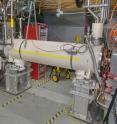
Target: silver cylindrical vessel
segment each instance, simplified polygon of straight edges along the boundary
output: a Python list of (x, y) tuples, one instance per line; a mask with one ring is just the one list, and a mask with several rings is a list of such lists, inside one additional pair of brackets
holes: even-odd
[[(89, 50), (88, 49), (83, 53), (72, 54), (72, 60), (71, 58), (71, 54), (68, 54), (70, 53), (65, 51), (69, 51), (71, 48), (71, 46), (74, 46), (74, 48), (80, 48), (80, 52), (82, 51), (83, 52), (83, 50), (85, 46), (82, 46), (85, 44), (77, 44), (77, 45), (74, 43), (56, 42), (52, 41), (38, 41), (30, 40), (26, 41), (27, 42), (27, 46), (25, 47), (25, 41), (23, 41), (23, 39), (14, 39), (14, 47), (7, 50), (6, 49), (6, 56), (10, 56), (14, 58), (21, 59), (25, 60), (26, 61), (32, 62), (49, 65), (53, 66), (57, 66), (70, 69), (77, 70), (86, 70), (90, 69), (93, 73), (94, 71), (93, 65)], [(99, 57), (102, 46), (94, 46), (93, 51), (94, 49), (95, 57), (98, 65), (98, 63)], [(71, 59), (72, 61), (72, 69), (71, 66)]]

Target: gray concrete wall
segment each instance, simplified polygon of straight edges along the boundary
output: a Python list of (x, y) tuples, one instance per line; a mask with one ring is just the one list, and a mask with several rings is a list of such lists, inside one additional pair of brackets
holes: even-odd
[(80, 35), (82, 38), (84, 34), (84, 16), (83, 14), (69, 15), (64, 15), (60, 17), (61, 18), (56, 17), (56, 13), (46, 13), (44, 14), (45, 16), (45, 23), (49, 24), (48, 25), (49, 30), (48, 33), (48, 40), (57, 41), (61, 41), (74, 42), (75, 37), (76, 35)]

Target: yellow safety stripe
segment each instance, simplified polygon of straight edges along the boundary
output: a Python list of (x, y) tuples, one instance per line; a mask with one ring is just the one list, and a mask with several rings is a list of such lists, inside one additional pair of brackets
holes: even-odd
[(65, 106), (63, 109), (54, 114), (54, 116), (52, 116), (52, 118), (48, 120), (46, 124), (52, 124), (59, 118), (64, 115), (68, 115), (71, 108), (71, 106)]
[[(3, 108), (5, 108), (10, 105), (16, 103), (20, 101), (24, 98), (25, 94), (23, 94), (23, 93), (19, 95), (14, 97), (5, 103), (0, 106)], [(41, 82), (36, 82), (37, 86), (35, 87), (38, 88), (48, 83), (50, 80), (48, 77), (47, 79), (45, 79)], [(38, 85), (38, 83), (39, 83), (39, 84)]]
[[(23, 50), (21, 50), (21, 53), (29, 55), (37, 55), (38, 56), (51, 58), (58, 59), (62, 59), (69, 60), (70, 58), (70, 56), (62, 56), (53, 54), (49, 54), (40, 52), (35, 52)], [(74, 62), (75, 61), (79, 61), (81, 59), (77, 57), (73, 57)], [(19, 50), (15, 49), (12, 50), (16, 52), (19, 53)]]

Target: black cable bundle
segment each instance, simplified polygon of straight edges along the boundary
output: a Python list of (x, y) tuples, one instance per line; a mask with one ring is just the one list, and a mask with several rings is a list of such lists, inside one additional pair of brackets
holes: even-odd
[(76, 4), (78, 8), (82, 7), (83, 3), (83, 0), (75, 0), (76, 2)]
[(110, 113), (114, 104), (115, 100), (117, 96), (117, 87), (116, 89), (111, 102), (108, 109), (107, 113), (104, 119), (103, 124), (108, 124), (109, 118)]

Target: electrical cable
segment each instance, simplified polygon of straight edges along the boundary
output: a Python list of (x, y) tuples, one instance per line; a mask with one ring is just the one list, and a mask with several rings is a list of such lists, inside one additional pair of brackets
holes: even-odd
[[(62, 46), (64, 51), (69, 54), (70, 54), (70, 66), (72, 70), (73, 68), (73, 56), (79, 53), (79, 54), (84, 53), (87, 51), (87, 46), (86, 45), (83, 45), (80, 47), (75, 46), (75, 45), (66, 44)], [(65, 49), (65, 46), (71, 46), (71, 48), (69, 49)], [(84, 51), (80, 51), (80, 49), (84, 47), (85, 46), (85, 50)], [(76, 49), (75, 50), (75, 48), (76, 48)]]
[(70, 58), (70, 66), (72, 70), (73, 68), (73, 55), (71, 53)]
[(113, 107), (113, 112), (115, 120), (115, 124), (117, 124), (117, 108), (116, 110), (117, 106), (117, 97), (116, 97)]
[(103, 121), (103, 124), (108, 124), (109, 120), (109, 116), (113, 106), (116, 98), (117, 96), (117, 87), (116, 89), (111, 102), (108, 109), (107, 113)]
[[(82, 54), (83, 53), (87, 52), (88, 48), (87, 45), (83, 45), (79, 47), (78, 53)], [(82, 51), (81, 51), (84, 47), (85, 49)]]
[[(69, 44), (62, 44), (64, 45), (60, 46), (60, 49), (66, 52), (67, 53), (71, 52), (70, 53), (72, 52), (70, 51), (74, 48), (75, 50), (76, 46), (75, 45)], [(71, 47), (68, 49), (64, 47), (66, 47)]]
[(19, 48), (19, 54), (21, 61), (22, 59), (21, 50), (22, 46), (25, 41), (26, 40), (23, 40), (20, 45)]
[(94, 52), (92, 47), (87, 38), (86, 39), (86, 40), (89, 50), (92, 60), (95, 74), (99, 84), (101, 83), (101, 79), (99, 75), (98, 70), (97, 64)]
[(27, 42), (29, 30), (29, 26), (31, 17), (31, 14), (32, 6), (33, 4), (31, 0), (29, 12), (28, 22), (26, 30), (26, 36), (25, 40), (26, 38), (25, 43), (25, 48), (27, 46)]
[[(88, 49), (87, 45), (83, 45), (79, 47), (77, 45), (76, 47), (77, 43), (76, 45), (70, 44), (67, 44), (67, 43), (60, 46), (61, 47), (57, 50), (51, 50), (53, 51), (49, 50), (46, 50), (39, 47), (32, 41), (31, 42), (35, 48), (36, 48), (42, 51), (47, 52), (56, 52), (65, 51), (66, 53), (70, 53), (74, 51), (75, 53), (79, 53), (80, 54), (85, 53)], [(66, 46), (68, 47), (72, 47), (69, 49), (65, 48)], [(84, 47), (85, 49), (82, 51), (82, 50)]]
[[(77, 43), (76, 45), (69, 44), (63, 44), (65, 45), (61, 45), (60, 49), (66, 52), (67, 53), (71, 54), (71, 53), (75, 54), (79, 53), (80, 54), (87, 52), (88, 48), (87, 45), (83, 45), (79, 47), (77, 45), (76, 47)], [(72, 47), (68, 49), (64, 47), (68, 46), (66, 47), (70, 46)], [(82, 49), (85, 48), (82, 52), (81, 49)]]
[[(75, 53), (71, 53), (70, 56), (70, 64), (72, 70), (73, 68), (73, 57), (76, 53), (77, 55), (77, 50)], [(75, 48), (75, 46), (73, 46), (72, 50), (76, 49)]]
[(47, 52), (58, 52), (63, 51), (61, 49), (57, 50), (52, 50), (54, 51), (42, 49), (36, 45), (32, 40), (31, 42), (35, 48), (36, 48), (42, 51)]
[[(28, 36), (29, 26), (31, 14), (32, 6), (34, 7), (34, 14), (35, 22), (35, 26), (37, 41), (38, 39), (38, 34), (37, 29), (38, 31), (37, 26), (37, 21), (35, 8), (35, 4), (33, 2), (32, 4), (32, 0), (31, 3), (29, 13), (28, 22), (26, 34), (26, 41)], [(36, 44), (32, 41), (31, 41), (34, 47), (41, 50), (41, 51), (50, 52), (57, 52), (61, 50), (49, 51), (42, 49), (35, 45)], [(26, 42), (27, 45), (27, 40)]]
[(35, 3), (33, 3), (34, 11), (35, 24), (35, 27), (37, 40), (39, 39), (38, 34), (38, 30), (37, 23), (37, 19), (36, 12)]

